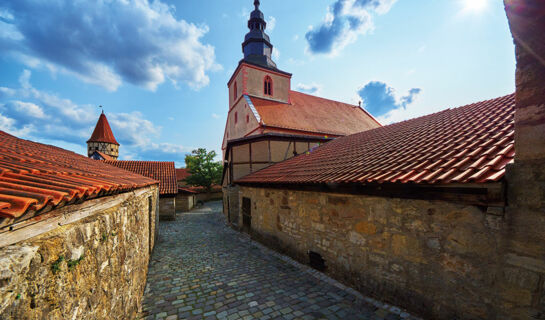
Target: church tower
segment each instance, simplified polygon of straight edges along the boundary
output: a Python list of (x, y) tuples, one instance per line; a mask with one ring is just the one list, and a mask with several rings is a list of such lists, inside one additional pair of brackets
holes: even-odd
[[(119, 153), (119, 144), (116, 140), (114, 136), (110, 126), (104, 112), (102, 112), (90, 139), (87, 141), (88, 149), (88, 156), (93, 158), (97, 157), (102, 160), (117, 160)], [(106, 159), (107, 156), (110, 159)]]
[(249, 32), (246, 35), (242, 47), (243, 57), (228, 84), (230, 100), (230, 110), (234, 107), (244, 95), (252, 96), (284, 103), (289, 103), (290, 99), (291, 74), (278, 69), (276, 63), (272, 60), (273, 46), (269, 37), (266, 33), (266, 28), (267, 24), (264, 18), (264, 14), (260, 10), (260, 0), (254, 0), (255, 9), (251, 13), (248, 23)]

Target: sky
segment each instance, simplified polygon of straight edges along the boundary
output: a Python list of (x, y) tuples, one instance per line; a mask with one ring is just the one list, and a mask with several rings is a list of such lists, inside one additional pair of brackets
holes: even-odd
[[(5, 0), (0, 3), (0, 129), (21, 138), (54, 145), (86, 155), (86, 145), (103, 107), (120, 146), (120, 159), (173, 161), (183, 167), (185, 155), (198, 147), (214, 150), (220, 155), (228, 107), (227, 83), (242, 57), (241, 44), (247, 31), (247, 19), (253, 7), (253, 0), (54, 0)], [(279, 69), (293, 74), (292, 89), (332, 99), (355, 104), (362, 100), (363, 107), (385, 124), (401, 121), (439, 111), (509, 94), (515, 91), (515, 54), (502, 1), (489, 0), (261, 0), (261, 9), (267, 20), (267, 31), (274, 46), (273, 57)]]

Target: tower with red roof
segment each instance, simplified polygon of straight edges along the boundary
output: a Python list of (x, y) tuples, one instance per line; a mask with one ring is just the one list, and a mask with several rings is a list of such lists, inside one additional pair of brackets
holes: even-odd
[(117, 160), (119, 153), (119, 144), (116, 140), (110, 126), (106, 116), (103, 111), (99, 118), (95, 128), (90, 138), (87, 142), (88, 150), (88, 156), (92, 158), (96, 158), (98, 160)]

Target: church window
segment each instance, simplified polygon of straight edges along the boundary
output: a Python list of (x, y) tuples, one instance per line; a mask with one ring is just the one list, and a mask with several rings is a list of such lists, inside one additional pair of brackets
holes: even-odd
[(235, 125), (238, 121), (238, 114), (236, 111), (234, 117)]
[(249, 118), (250, 118), (248, 114), (246, 117), (246, 122), (249, 123)]
[(264, 94), (272, 96), (273, 94), (273, 82), (271, 77), (270, 76), (266, 76), (264, 80)]
[(237, 84), (235, 81), (234, 85), (233, 94), (233, 100), (236, 100), (237, 96)]

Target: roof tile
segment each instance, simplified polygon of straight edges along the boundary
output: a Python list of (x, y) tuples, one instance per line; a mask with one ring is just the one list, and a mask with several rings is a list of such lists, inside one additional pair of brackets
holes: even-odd
[(134, 174), (127, 174), (123, 171), (66, 150), (17, 138), (0, 130), (0, 216), (5, 218), (14, 219), (22, 216), (31, 211), (36, 211), (36, 215), (44, 208), (56, 208), (72, 202), (85, 200), (109, 194), (128, 191), (157, 183), (153, 180)]
[(120, 161), (114, 160), (112, 161), (103, 161), (106, 163), (113, 166), (159, 181), (159, 191), (161, 195), (175, 195), (178, 191), (176, 170), (174, 162), (146, 161)]
[(357, 106), (347, 104), (314, 96), (294, 91), (290, 91), (290, 104), (253, 97), (249, 97), (252, 103), (259, 115), (261, 120), (261, 125), (268, 127), (301, 131), (330, 135), (342, 136), (359, 132), (381, 126), (379, 122), (363, 109)]
[(238, 183), (301, 183), (305, 184), (334, 182), (338, 183), (365, 182), (409, 182), (433, 184), (460, 183), (481, 183), (501, 180), (505, 172), (505, 166), (514, 160), (514, 115), (515, 95), (506, 96), (436, 113), (426, 116), (362, 132), (333, 140), (310, 152), (258, 171), (240, 179)]
[(87, 142), (104, 142), (119, 145), (114, 136), (108, 121), (104, 113), (103, 112), (100, 116), (95, 128), (90, 138)]

